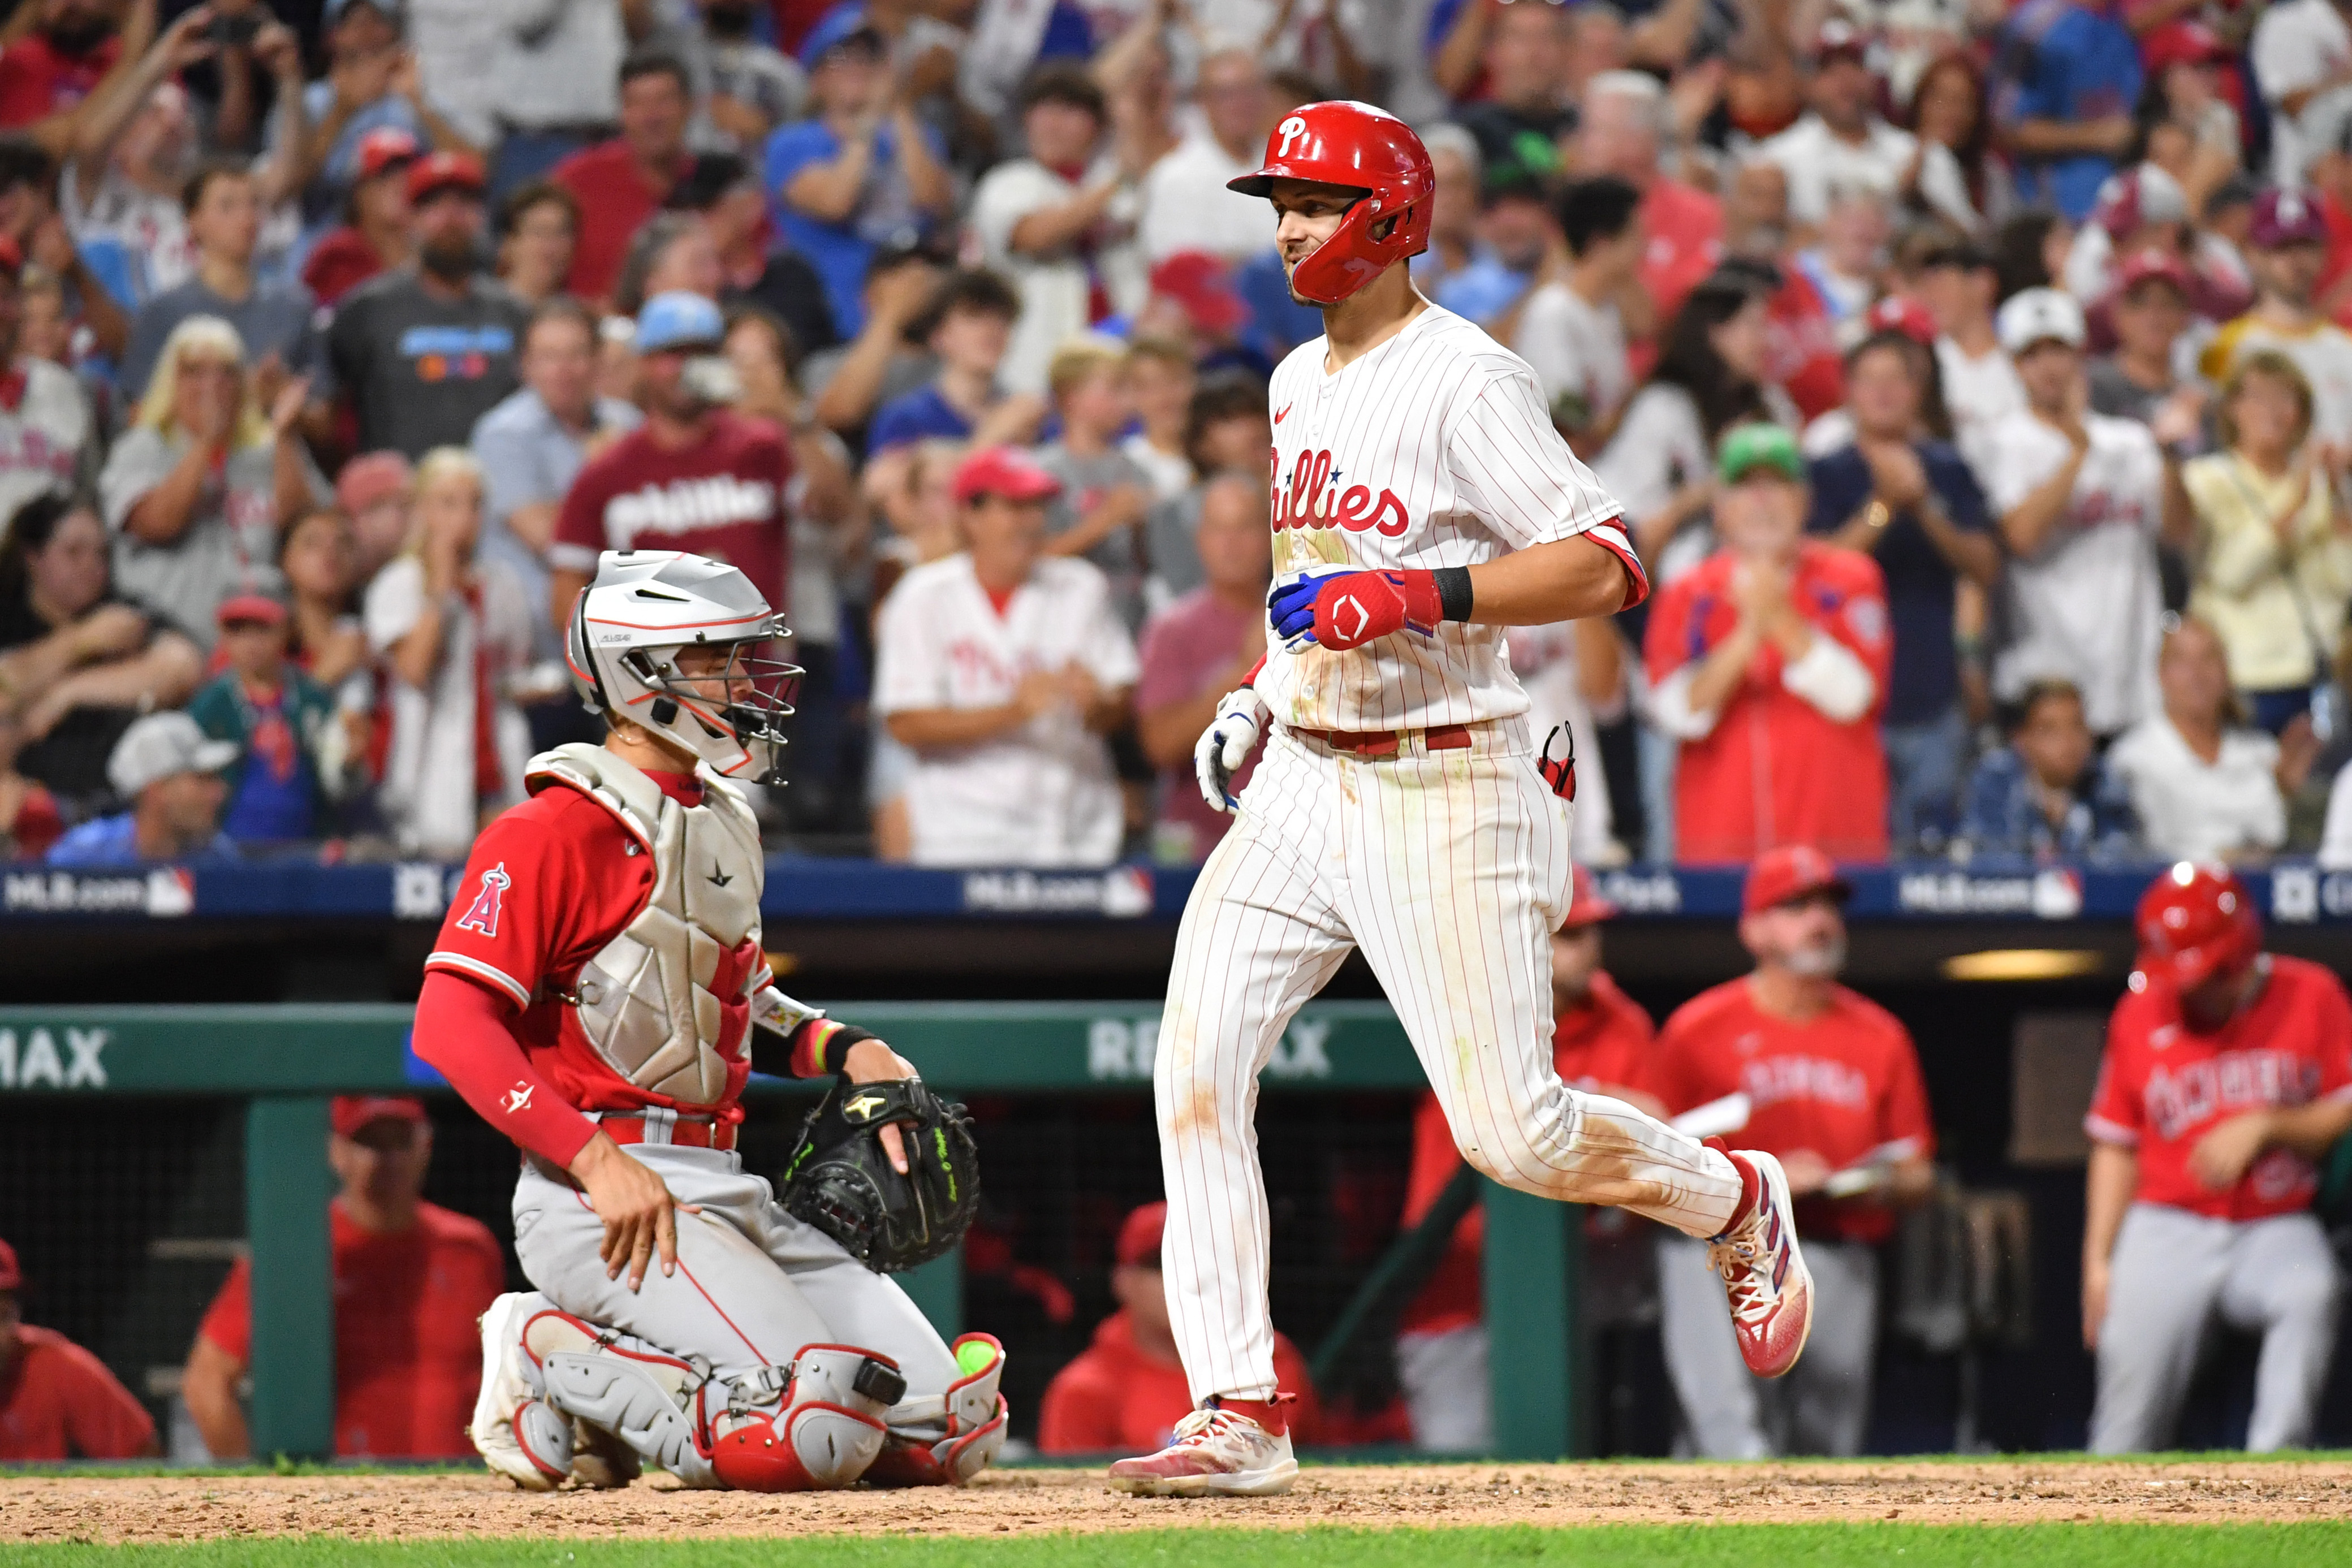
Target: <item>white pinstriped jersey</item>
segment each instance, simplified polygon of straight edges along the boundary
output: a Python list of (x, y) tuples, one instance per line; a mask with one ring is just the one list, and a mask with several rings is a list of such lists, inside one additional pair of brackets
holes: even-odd
[[(1269, 392), (1275, 442), (1272, 499), (1276, 576), (1338, 569), (1431, 569), (1475, 565), (1521, 549), (1591, 531), (1630, 563), (1634, 559), (1613, 499), (1555, 432), (1532, 370), (1470, 321), (1433, 304), (1391, 339), (1334, 373), (1325, 372), (1326, 340), (1302, 344), (1276, 371)], [(1349, 652), (1274, 646), (1255, 685), (1276, 720), (1294, 727), (1344, 731), (1390, 731), (1483, 722), (1524, 713), (1530, 705), (1504, 656), (1501, 627), (1448, 622), (1427, 638), (1407, 630)]]

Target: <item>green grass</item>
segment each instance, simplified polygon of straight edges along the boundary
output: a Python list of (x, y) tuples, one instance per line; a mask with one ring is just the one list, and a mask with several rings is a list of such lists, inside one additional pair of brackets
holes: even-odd
[(409, 1544), (289, 1538), (118, 1548), (81, 1545), (0, 1548), (0, 1563), (41, 1568), (153, 1563), (156, 1568), (1093, 1568), (1098, 1564), (1223, 1568), (2317, 1568), (2352, 1562), (2352, 1522), (2208, 1526), (2084, 1523), (1992, 1526), (1872, 1524), (1531, 1527), (1371, 1531), (1326, 1528), (1285, 1532), (1212, 1529), (980, 1540), (944, 1537), (746, 1539), (671, 1542), (459, 1541)]

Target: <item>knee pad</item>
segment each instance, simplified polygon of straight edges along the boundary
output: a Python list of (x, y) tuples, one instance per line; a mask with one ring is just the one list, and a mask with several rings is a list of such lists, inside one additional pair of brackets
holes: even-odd
[[(905, 1379), (891, 1361), (853, 1346), (803, 1346), (789, 1368), (774, 1369), (733, 1385), (726, 1409), (712, 1419), (711, 1462), (718, 1479), (733, 1490), (765, 1492), (838, 1490), (862, 1478), (883, 1449), (887, 1434), (881, 1416), (904, 1397)], [(782, 1408), (762, 1411), (781, 1391)]]
[(533, 1396), (560, 1415), (605, 1429), (644, 1459), (659, 1466), (692, 1487), (708, 1488), (720, 1484), (710, 1462), (708, 1424), (701, 1418), (703, 1397), (709, 1382), (707, 1367), (657, 1350), (628, 1336), (551, 1309), (533, 1314), (522, 1328), (522, 1375)]
[(939, 1416), (932, 1417), (928, 1399), (897, 1413), (911, 1425), (937, 1420), (944, 1435), (936, 1440), (895, 1429), (887, 1447), (867, 1473), (867, 1479), (888, 1486), (963, 1485), (991, 1464), (1005, 1441), (1009, 1407), (999, 1392), (1004, 1359), (1003, 1347), (992, 1335), (971, 1333), (960, 1337), (951, 1347), (962, 1376), (950, 1385), (939, 1401)]

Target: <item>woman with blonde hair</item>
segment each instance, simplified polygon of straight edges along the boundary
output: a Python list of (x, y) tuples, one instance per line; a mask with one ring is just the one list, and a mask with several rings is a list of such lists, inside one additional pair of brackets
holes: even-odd
[(213, 645), (217, 606), (236, 594), (280, 590), (276, 549), (279, 528), (324, 497), (325, 486), (295, 429), (308, 387), (302, 380), (288, 383), (267, 412), (257, 402), (244, 344), (234, 326), (218, 317), (197, 315), (182, 321), (167, 338), (128, 432), (115, 445), (98, 480), (101, 511), (113, 538), (116, 586), (155, 609), (204, 648)]
[(362, 617), (370, 650), (386, 664), (388, 693), (379, 720), (388, 725), (379, 802), (403, 852), (441, 860), (463, 860), (481, 822), (523, 798), (522, 775), (530, 749), (529, 725), (509, 693), (532, 657), (533, 614), (520, 584), (499, 564), (478, 560), (485, 492), (479, 463), (464, 448), (444, 447), (428, 452), (416, 468), (415, 521), (408, 546), (367, 586)]
[(2190, 612), (2217, 633), (2227, 659), (2230, 685), (2242, 695), (2256, 727), (2276, 736), (2309, 708), (2314, 686), (2326, 678), (2344, 629), (2347, 599), (2352, 599), (2352, 521), (2342, 495), (2347, 453), (2310, 440), (2315, 405), (2313, 388), (2293, 360), (2265, 349), (2241, 359), (2224, 382), (2216, 407), (2220, 451), (2186, 464), (2181, 477), (2200, 525)]

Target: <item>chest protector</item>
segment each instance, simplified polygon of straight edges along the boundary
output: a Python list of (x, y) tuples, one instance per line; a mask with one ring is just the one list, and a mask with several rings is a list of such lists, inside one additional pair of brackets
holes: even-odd
[(583, 1040), (614, 1071), (633, 1086), (686, 1105), (711, 1105), (733, 1099), (749, 1070), (742, 1045), (749, 1027), (751, 997), (769, 977), (761, 946), (760, 901), (765, 868), (756, 820), (741, 797), (724, 782), (706, 779), (703, 803), (689, 809), (666, 794), (645, 773), (600, 747), (571, 743), (532, 759), (525, 781), (532, 793), (557, 782), (577, 789), (612, 812), (653, 861), (654, 886), (647, 906), (582, 968), (571, 988), (573, 1014)]

